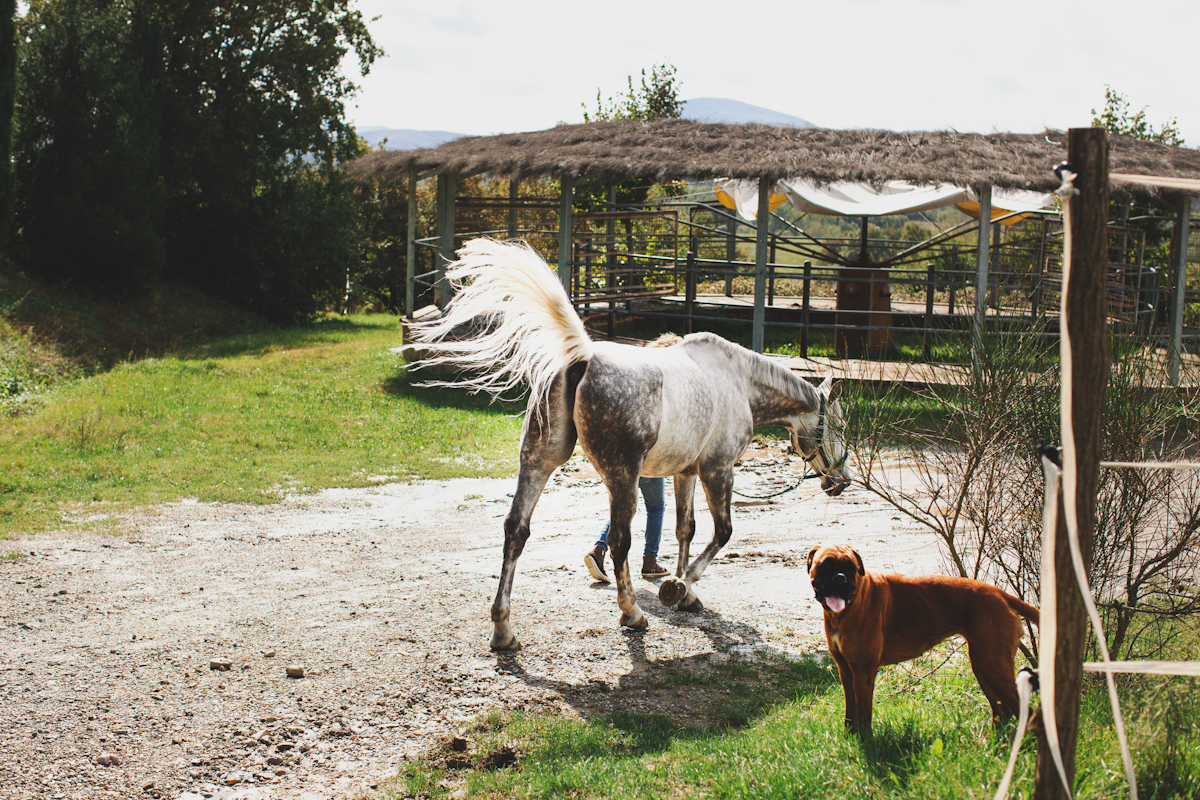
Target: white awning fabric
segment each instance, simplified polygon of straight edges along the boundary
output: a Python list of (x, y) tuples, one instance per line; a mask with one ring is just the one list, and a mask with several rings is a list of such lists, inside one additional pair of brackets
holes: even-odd
[[(773, 209), (786, 200), (800, 211), (819, 215), (860, 217), (902, 215), (953, 205), (972, 216), (978, 217), (979, 201), (971, 188), (942, 184), (934, 186), (918, 186), (898, 181), (889, 183), (880, 190), (866, 184), (843, 182), (820, 186), (802, 179), (788, 179), (776, 182), (769, 205)], [(753, 221), (757, 216), (758, 182), (750, 180), (717, 180), (714, 184), (718, 200), (747, 220)], [(1031, 212), (1054, 206), (1054, 195), (1033, 192), (992, 190), (992, 218), (1002, 217), (1015, 212)]]

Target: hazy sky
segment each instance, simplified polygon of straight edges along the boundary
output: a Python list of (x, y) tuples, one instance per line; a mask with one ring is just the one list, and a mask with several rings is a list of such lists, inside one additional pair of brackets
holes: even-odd
[(1026, 132), (1090, 125), (1093, 109), (1102, 109), (1106, 83), (1129, 99), (1134, 111), (1144, 107), (1154, 128), (1174, 117), (1188, 146), (1200, 147), (1200, 3), (1195, 0), (1148, 0), (1139, 4), (1106, 0), (1008, 0), (991, 4), (974, 0), (722, 0), (604, 0), (582, 4), (565, 0), (358, 0), (376, 41), (388, 54), (374, 66), (348, 116), (358, 125), (484, 134), (545, 129), (561, 122), (582, 122), (582, 102), (592, 111), (598, 89), (606, 99), (626, 88), (626, 77), (667, 61), (676, 67), (680, 98), (724, 97), (796, 115), (823, 127)]

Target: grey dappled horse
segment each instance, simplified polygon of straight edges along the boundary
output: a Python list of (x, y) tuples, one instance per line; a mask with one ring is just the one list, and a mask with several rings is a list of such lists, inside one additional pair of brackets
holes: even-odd
[[(518, 483), (506, 521), (502, 572), (491, 612), (494, 627), (491, 648), (512, 651), (521, 647), (509, 624), (511, 590), (517, 561), (528, 538), (530, 517), (552, 472), (570, 458), (577, 440), (611, 495), (609, 545), (613, 556), (621, 625), (641, 631), (648, 622), (636, 601), (627, 560), (638, 493), (638, 476), (674, 476), (678, 554), (675, 576), (662, 582), (658, 596), (664, 605), (690, 609), (702, 608), (693, 585), (730, 537), (734, 464), (749, 444), (756, 426), (786, 426), (794, 446), (820, 475), (823, 491), (834, 497), (849, 484), (841, 409), (829, 377), (817, 388), (772, 361), (710, 333), (691, 334), (674, 346), (650, 348), (591, 340), (556, 275), (525, 243), (475, 239), (464, 244), (447, 274), (459, 291), (440, 319), (417, 326), (417, 334), (433, 352), (420, 365), (442, 364), (473, 371), (475, 376), (437, 383), (500, 393), (527, 382), (530, 392), (521, 441)], [(704, 488), (714, 521), (714, 538), (689, 565), (689, 549), (695, 530), (693, 498), (697, 478)], [(486, 321), (478, 335), (463, 340), (452, 337), (453, 330)]]

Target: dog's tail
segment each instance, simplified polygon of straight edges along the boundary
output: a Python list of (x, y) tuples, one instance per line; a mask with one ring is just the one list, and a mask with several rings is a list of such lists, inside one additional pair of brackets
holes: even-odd
[[(470, 240), (458, 251), (459, 260), (448, 266), (447, 275), (458, 291), (441, 318), (411, 327), (421, 341), (429, 344), (432, 355), (418, 362), (418, 366), (446, 365), (475, 374), (450, 381), (430, 381), (432, 385), (460, 386), (498, 396), (524, 383), (529, 385), (532, 397), (544, 402), (556, 376), (572, 364), (590, 360), (594, 345), (556, 274), (529, 245), (521, 241), (505, 242), (484, 238)], [(485, 329), (481, 334), (468, 339), (453, 338), (454, 329), (483, 321)], [(543, 402), (530, 404), (540, 412)]]
[(1012, 610), (1023, 618), (1040, 626), (1040, 613), (1038, 608), (1031, 605), (1020, 599), (1005, 592), (1004, 595), (1007, 603)]

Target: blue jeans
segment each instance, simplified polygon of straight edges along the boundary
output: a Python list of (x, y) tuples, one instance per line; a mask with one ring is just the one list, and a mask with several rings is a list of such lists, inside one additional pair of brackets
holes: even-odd
[[(650, 478), (640, 477), (638, 485), (646, 506), (647, 516), (644, 556), (656, 557), (659, 549), (665, 508), (664, 492), (665, 488), (665, 479), (660, 477), (656, 478)], [(606, 541), (610, 523), (606, 522), (596, 544), (605, 550), (609, 549)]]

